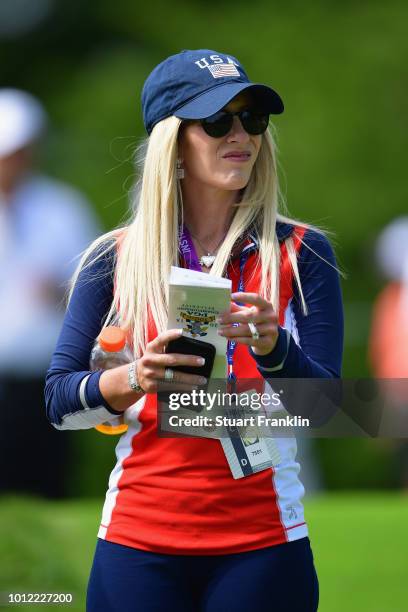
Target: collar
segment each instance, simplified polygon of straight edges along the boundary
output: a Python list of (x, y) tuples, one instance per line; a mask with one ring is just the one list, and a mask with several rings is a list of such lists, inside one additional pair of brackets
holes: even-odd
[[(259, 245), (256, 233), (253, 228), (249, 228), (248, 232), (239, 240), (235, 244), (232, 250), (231, 259), (234, 259), (240, 256), (242, 252), (246, 250), (255, 251), (259, 248)], [(293, 224), (277, 221), (276, 224), (276, 234), (279, 242), (281, 243), (293, 233), (295, 227)]]
[(277, 221), (276, 226), (276, 232), (279, 242), (283, 241), (291, 235), (294, 231), (295, 227), (295, 225), (288, 223)]
[[(230, 260), (234, 260), (239, 257), (243, 251), (255, 252), (259, 247), (259, 243), (253, 227), (250, 227), (247, 231), (241, 238), (237, 240), (232, 250)], [(293, 224), (277, 221), (276, 224), (276, 233), (279, 243), (281, 243), (292, 234), (295, 228)]]

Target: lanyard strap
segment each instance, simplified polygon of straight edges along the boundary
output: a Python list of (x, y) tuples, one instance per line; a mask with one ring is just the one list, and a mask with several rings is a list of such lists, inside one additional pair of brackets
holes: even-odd
[[(233, 370), (234, 362), (234, 355), (236, 347), (236, 340), (229, 340), (227, 346), (227, 353), (228, 375), (228, 380), (230, 384), (235, 388), (236, 376)], [(245, 289), (244, 284), (244, 269), (246, 262), (248, 258), (249, 249), (242, 251), (240, 258), (240, 273), (238, 287), (238, 292), (244, 292)], [(240, 324), (233, 324), (234, 326), (238, 326)], [(242, 305), (238, 301), (237, 304)]]
[[(193, 244), (191, 236), (186, 226), (184, 224), (179, 235), (179, 249), (189, 269), (191, 269), (202, 272), (201, 267), (194, 244)], [(236, 376), (233, 370), (234, 362), (234, 355), (236, 347), (236, 340), (229, 340), (227, 344), (227, 354), (228, 376), (229, 388), (235, 389)], [(244, 292), (245, 288), (244, 283), (244, 270), (249, 254), (249, 249), (245, 249), (240, 256), (240, 273), (237, 292)], [(233, 325), (237, 326), (240, 324), (235, 324)], [(239, 302), (236, 303), (241, 305)]]
[(189, 269), (197, 271), (202, 271), (201, 267), (196, 250), (191, 237), (190, 233), (185, 225), (183, 225), (179, 234), (179, 249)]

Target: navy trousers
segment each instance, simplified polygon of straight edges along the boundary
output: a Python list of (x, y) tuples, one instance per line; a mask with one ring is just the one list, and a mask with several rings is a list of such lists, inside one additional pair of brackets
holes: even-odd
[(206, 556), (161, 554), (149, 552), (98, 539), (88, 587), (87, 600), (87, 612), (251, 612), (314, 612), (318, 609), (319, 587), (308, 537), (291, 542), (243, 553)]

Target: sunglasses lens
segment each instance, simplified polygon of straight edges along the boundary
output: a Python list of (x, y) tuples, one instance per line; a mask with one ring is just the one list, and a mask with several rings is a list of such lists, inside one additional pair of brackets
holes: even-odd
[(258, 114), (251, 111), (244, 111), (238, 115), (244, 128), (247, 133), (253, 135), (257, 135), (261, 134), (265, 132), (268, 126), (269, 120), (269, 114)]
[(226, 112), (221, 111), (209, 117), (201, 120), (201, 124), (205, 132), (210, 136), (216, 138), (220, 138), (226, 135), (230, 130), (232, 126), (233, 122), (233, 115)]
[[(233, 123), (233, 118), (234, 114), (225, 111), (221, 111), (209, 117), (201, 120), (201, 124), (205, 132), (210, 136), (216, 138), (224, 137), (231, 130)], [(251, 111), (243, 111), (237, 114), (246, 132), (251, 135), (258, 135), (264, 133), (268, 127), (269, 119), (269, 114), (262, 114)]]

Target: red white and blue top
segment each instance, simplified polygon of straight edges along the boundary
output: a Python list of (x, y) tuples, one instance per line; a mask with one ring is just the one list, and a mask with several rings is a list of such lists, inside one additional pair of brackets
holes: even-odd
[[(305, 490), (298, 477), (300, 467), (296, 460), (296, 438), (281, 438), (277, 440), (281, 458), (280, 465), (234, 481), (219, 440), (204, 438), (165, 438), (157, 435), (157, 394), (147, 394), (127, 410), (128, 431), (122, 435), (116, 448), (117, 462), (110, 476), (98, 537), (113, 542), (148, 551), (171, 554), (211, 555), (237, 553), (279, 544), (305, 537), (308, 533), (301, 501)], [(340, 376), (343, 340), (343, 317), (340, 284), (333, 251), (327, 239), (316, 231), (278, 222), (276, 230), (282, 254), (278, 343), (270, 354), (259, 357), (244, 345), (237, 345), (234, 357), (234, 370), (237, 378), (336, 378)], [(100, 372), (89, 372), (90, 352), (112, 302), (116, 254), (111, 252), (80, 273), (46, 379), (46, 404), (48, 418), (57, 429), (89, 429), (117, 414), (102, 397), (99, 387)], [(248, 236), (233, 255), (228, 266), (228, 274), (235, 292), (239, 281), (239, 262), (242, 249), (249, 249), (244, 271), (245, 291), (259, 293), (260, 271), (253, 275), (258, 247), (253, 236)], [(308, 315), (303, 314), (298, 290), (292, 275), (284, 240), (293, 235), (303, 293), (308, 309)], [(157, 335), (157, 330), (150, 326), (149, 341)]]

